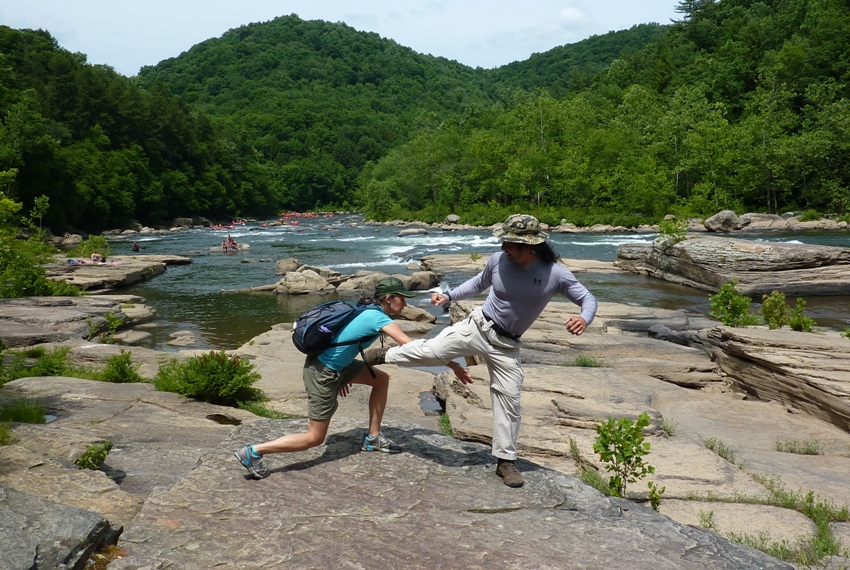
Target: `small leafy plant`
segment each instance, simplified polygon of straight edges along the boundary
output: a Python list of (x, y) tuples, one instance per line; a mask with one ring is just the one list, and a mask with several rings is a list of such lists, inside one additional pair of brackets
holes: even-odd
[(666, 491), (666, 487), (663, 486), (659, 488), (655, 482), (650, 481), (648, 484), (649, 491), (648, 496), (650, 503), (651, 508), (657, 512), (659, 509), (661, 502), (661, 498), (665, 491)]
[(687, 237), (687, 231), (688, 225), (685, 220), (669, 219), (671, 220), (662, 220), (658, 225), (660, 235), (657, 239), (658, 242), (663, 242), (668, 245), (672, 245), (684, 241)]
[(248, 360), (237, 356), (230, 357), (223, 351), (204, 354), (190, 358), (182, 363), (173, 358), (162, 363), (153, 383), (158, 390), (174, 392), (193, 398), (215, 404), (236, 406), (243, 402), (263, 401), (264, 397), (261, 391), (251, 387), (261, 376)]
[(797, 298), (796, 304), (795, 308), (791, 310), (789, 321), (789, 324), (792, 330), (800, 332), (811, 332), (816, 323), (814, 320), (804, 315), (806, 308), (806, 301), (802, 298)]
[(78, 458), (74, 462), (80, 469), (99, 470), (101, 469), (109, 452), (113, 445), (111, 441), (102, 441), (92, 445), (89, 445), (84, 453)]
[(655, 471), (654, 467), (644, 462), (644, 458), (650, 451), (650, 443), (644, 440), (643, 429), (649, 425), (650, 421), (649, 415), (644, 412), (639, 415), (637, 421), (633, 421), (627, 418), (611, 418), (596, 425), (597, 438), (592, 449), (599, 455), (607, 470), (614, 473), (609, 480), (612, 495), (625, 498), (627, 485), (636, 481)]
[(761, 310), (762, 316), (770, 329), (779, 329), (783, 326), (789, 323), (789, 313), (784, 293), (775, 290), (768, 294), (763, 295), (763, 300)]
[(103, 380), (116, 383), (144, 382), (143, 378), (138, 374), (138, 365), (133, 365), (132, 360), (132, 355), (122, 349), (119, 354), (111, 356), (107, 361), (103, 373)]
[(751, 299), (738, 293), (735, 288), (736, 281), (732, 280), (724, 284), (716, 294), (709, 296), (711, 309), (710, 314), (722, 321), (724, 325), (735, 327), (742, 327), (751, 326), (759, 324), (759, 318), (749, 312), (750, 309)]
[(846, 338), (850, 339), (850, 328), (847, 328), (841, 335), (845, 337)]

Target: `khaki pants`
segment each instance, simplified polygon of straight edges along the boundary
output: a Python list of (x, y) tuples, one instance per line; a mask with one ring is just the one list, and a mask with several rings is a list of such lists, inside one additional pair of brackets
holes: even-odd
[(467, 319), (444, 329), (436, 338), (416, 340), (402, 346), (390, 348), (386, 355), (386, 363), (404, 366), (443, 366), (448, 362), (462, 356), (477, 356), (485, 361), (490, 379), (490, 390), (493, 413), (493, 427), (492, 454), (500, 459), (513, 460), (517, 459), (516, 444), (521, 422), (520, 398), (524, 375), (521, 365), (520, 342), (498, 335), (491, 328), (491, 323), (484, 319), (480, 308), (476, 308)]

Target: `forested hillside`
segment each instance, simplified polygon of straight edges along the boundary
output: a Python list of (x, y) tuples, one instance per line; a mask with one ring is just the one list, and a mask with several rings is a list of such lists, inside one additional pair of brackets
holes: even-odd
[(421, 55), (373, 33), (358, 32), (344, 24), (302, 20), (294, 15), (233, 29), (221, 37), (205, 41), (180, 56), (140, 70), (139, 84), (149, 89), (159, 81), (197, 110), (227, 117), (247, 130), (259, 154), (273, 167), (275, 185), (282, 191), (286, 203), (297, 209), (307, 209), (319, 204), (341, 204), (348, 201), (358, 174), (366, 162), (377, 160), (393, 147), (406, 140), (410, 130), (439, 121), (446, 116), (462, 114), (467, 107), (492, 103), (483, 87), (483, 76), (467, 67), (445, 59)]
[(546, 52), (532, 54), (528, 60), (515, 62), (487, 71), (486, 75), (490, 81), (531, 90), (543, 87), (554, 96), (562, 98), (569, 90), (574, 92), (589, 86), (596, 74), (608, 68), (615, 59), (642, 50), (649, 44), (663, 37), (669, 27), (655, 23), (635, 25), (628, 30), (613, 31), (603, 35), (593, 36), (583, 41), (554, 48)]
[(360, 197), (368, 213), (383, 219), (407, 214), (434, 219), (453, 209), (472, 212), (466, 219), (490, 220), (493, 212), (533, 208), (552, 223), (564, 217), (576, 223), (603, 221), (631, 224), (656, 221), (667, 212), (704, 215), (726, 208), (742, 211), (782, 212), (805, 209), (845, 215), (850, 204), (850, 36), (850, 6), (843, 0), (686, 0), (678, 6), (683, 18), (643, 50), (627, 52), (594, 77), (591, 86), (559, 97), (542, 90), (517, 94), (507, 102), (454, 121), (417, 131), (409, 144), (395, 148), (363, 174)]
[(622, 32), (588, 40), (592, 45), (575, 44), (535, 56), (526, 69), (515, 63), (503, 72), (473, 69), (443, 58), (422, 55), (375, 34), (358, 32), (344, 24), (302, 20), (294, 15), (239, 28), (198, 45), (182, 55), (142, 70), (138, 78), (125, 78), (108, 67), (87, 65), (84, 54), (73, 54), (61, 48), (47, 31), (0, 30), (0, 190), (30, 211), (39, 195), (48, 197), (50, 207), (43, 223), (57, 231), (76, 228), (93, 231), (120, 226), (132, 218), (153, 226), (183, 215), (203, 215), (217, 220), (240, 215), (269, 216), (283, 209), (306, 209), (328, 205), (355, 205), (355, 190), (363, 169), (410, 139), (411, 133), (431, 131), (447, 121), (474, 121), (511, 98), (520, 87), (562, 88), (569, 61), (582, 66), (582, 74), (605, 66), (625, 49), (633, 51), (653, 38), (654, 29)]
[(153, 224), (177, 215), (269, 215), (286, 208), (305, 209), (329, 205), (358, 207), (375, 217), (439, 219), (450, 211), (465, 211), (467, 221), (493, 222), (508, 211), (532, 209), (548, 221), (650, 223), (669, 212), (703, 215), (725, 208), (774, 212), (804, 209), (845, 215), (850, 201), (850, 9), (843, 0), (683, 0), (680, 21), (670, 26), (648, 24), (563, 46), (495, 70), (472, 69), (447, 59), (418, 54), (389, 40), (336, 23), (304, 21), (294, 15), (237, 28), (128, 79), (60, 48), (47, 32), (0, 30), (0, 191), (31, 209), (38, 195), (48, 196), (51, 207), (43, 223), (57, 229), (115, 227), (130, 217)]
[(245, 212), (274, 212), (281, 204), (268, 182), (268, 177), (244, 133), (218, 125), (201, 115), (192, 114), (185, 105), (159, 85), (145, 91), (108, 67), (87, 65), (84, 56), (60, 49), (53, 38), (45, 31), (18, 31), (0, 25), (0, 192), (19, 202), (29, 211), (38, 196), (47, 196), (50, 206), (42, 222), (57, 231), (78, 228), (91, 232), (119, 226), (131, 218), (150, 224), (162, 223), (178, 215), (197, 214), (222, 218)]

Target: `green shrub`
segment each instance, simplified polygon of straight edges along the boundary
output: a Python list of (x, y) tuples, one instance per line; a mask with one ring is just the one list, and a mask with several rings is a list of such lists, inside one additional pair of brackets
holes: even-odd
[(817, 221), (823, 218), (822, 217), (821, 213), (814, 209), (807, 209), (803, 211), (799, 218), (801, 222), (813, 221)]
[(106, 458), (113, 445), (111, 441), (102, 441), (95, 444), (88, 446), (85, 452), (78, 458), (74, 462), (80, 469), (99, 470), (101, 469)]
[(236, 406), (241, 402), (259, 401), (265, 398), (261, 391), (251, 387), (260, 377), (250, 362), (238, 356), (229, 357), (223, 350), (193, 357), (181, 363), (173, 359), (163, 362), (153, 382), (158, 390), (174, 392), (200, 400), (216, 404)]
[(139, 366), (132, 363), (132, 355), (122, 349), (119, 354), (111, 356), (107, 361), (102, 374), (103, 379), (110, 382), (120, 383), (144, 382), (143, 378), (137, 372)]
[(763, 300), (761, 310), (762, 316), (770, 329), (780, 329), (789, 322), (789, 313), (784, 294), (774, 289), (773, 293), (763, 295)]
[(89, 258), (94, 253), (98, 253), (106, 259), (111, 255), (111, 246), (104, 236), (100, 235), (91, 235), (83, 241), (82, 240), (78, 246), (68, 253), (68, 257), (72, 257)]
[(749, 297), (738, 294), (735, 288), (736, 283), (734, 280), (724, 284), (716, 294), (709, 296), (711, 309), (709, 314), (721, 320), (726, 326), (739, 327), (751, 326), (759, 324), (758, 317), (749, 312), (751, 301)]
[(0, 422), (15, 422), (35, 424), (42, 424), (46, 423), (46, 409), (42, 401), (35, 399), (23, 399), (6, 402), (0, 409)]
[[(49, 352), (39, 348), (16, 353), (11, 363), (5, 368), (1, 370), (0, 383), (10, 382), (19, 378), (28, 377), (57, 376), (67, 376), (69, 370), (65, 361), (71, 347), (59, 347)], [(30, 363), (31, 359), (30, 355), (36, 358), (34, 363)]]
[(687, 238), (687, 233), (688, 225), (686, 220), (663, 220), (657, 224), (658, 226), (660, 234), (658, 241), (662, 241), (670, 245), (681, 242)]
[(789, 324), (792, 330), (800, 332), (812, 332), (812, 328), (817, 324), (814, 320), (803, 315), (806, 309), (806, 301), (802, 298), (797, 298), (796, 306), (791, 311), (789, 320)]
[(847, 328), (841, 335), (845, 337), (846, 338), (850, 339), (850, 328)]
[(16, 298), (32, 296), (79, 295), (80, 291), (78, 287), (62, 282), (55, 282), (46, 278), (44, 269), (33, 259), (18, 251), (0, 245), (0, 298)]
[(593, 446), (594, 451), (599, 455), (607, 470), (614, 473), (609, 482), (612, 496), (625, 497), (628, 483), (632, 483), (655, 471), (654, 467), (644, 462), (643, 457), (650, 452), (650, 443), (644, 440), (643, 429), (649, 425), (650, 419), (648, 413), (641, 413), (636, 422), (626, 418), (611, 418), (596, 425), (597, 438)]

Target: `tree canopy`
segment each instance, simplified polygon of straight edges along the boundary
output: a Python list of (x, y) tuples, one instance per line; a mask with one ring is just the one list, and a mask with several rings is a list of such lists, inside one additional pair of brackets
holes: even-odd
[(296, 14), (236, 28), (129, 78), (60, 48), (47, 31), (0, 30), (0, 190), (30, 210), (41, 195), (51, 202), (43, 223), (54, 228), (82, 227), (92, 232), (134, 219), (153, 225), (185, 214), (220, 218), (331, 206), (360, 207), (370, 216), (439, 219), (450, 211), (468, 211), (485, 223), (507, 210), (533, 210), (551, 221), (649, 223), (670, 212), (704, 215), (722, 208), (772, 212), (807, 209), (844, 214), (850, 204), (850, 45), (850, 8), (842, 0), (684, 0), (677, 6), (682, 19), (670, 25), (647, 24), (566, 45), (493, 70), (473, 69), (448, 59), (419, 54), (377, 34), (359, 32), (344, 24), (302, 20)]

